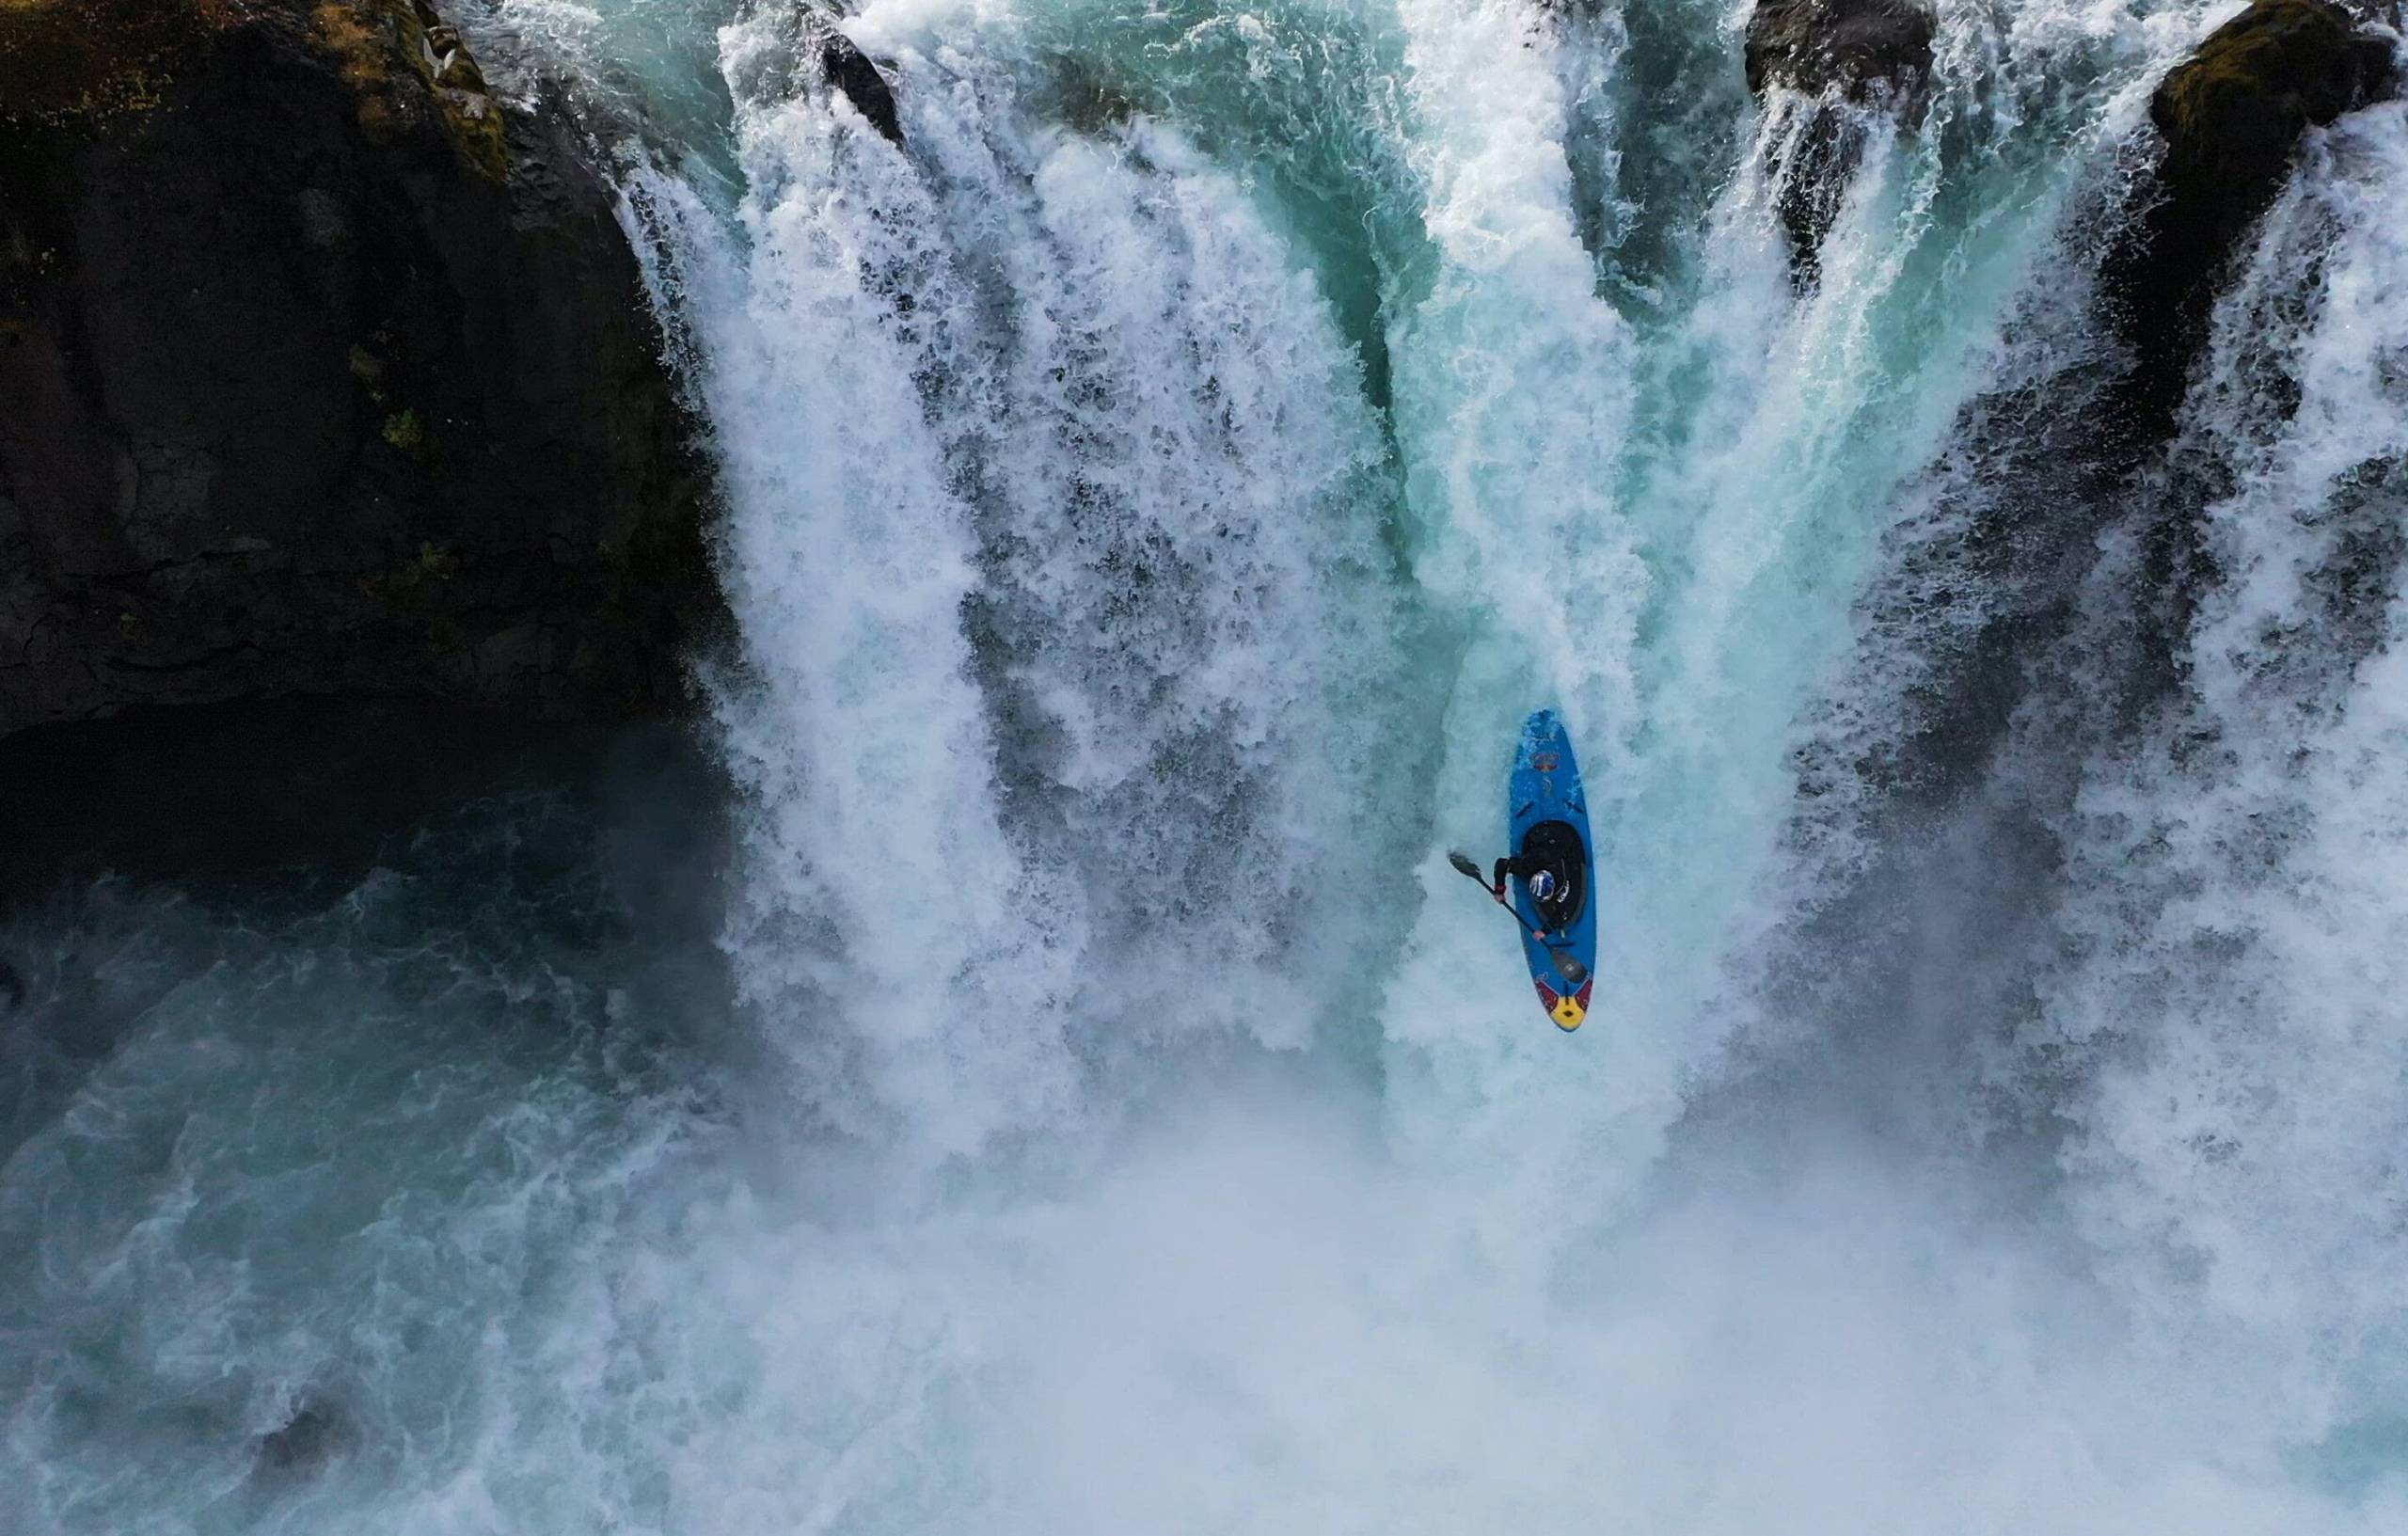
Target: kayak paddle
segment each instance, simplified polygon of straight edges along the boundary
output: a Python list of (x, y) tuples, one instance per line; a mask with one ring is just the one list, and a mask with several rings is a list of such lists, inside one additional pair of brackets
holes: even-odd
[(1478, 883), (1528, 931), (1546, 949), (1559, 973), (1575, 988), (1580, 985), (1588, 978), (1588, 971), (1578, 961), (1549, 942), (1545, 931), (1529, 923), (1504, 896), (1498, 895), (1476, 863), (1462, 852), (1450, 850), (1447, 857), (1457, 871)]

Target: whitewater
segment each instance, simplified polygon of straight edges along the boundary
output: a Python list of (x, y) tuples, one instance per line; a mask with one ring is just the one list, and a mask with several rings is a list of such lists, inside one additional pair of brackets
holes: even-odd
[[(624, 218), (720, 485), (716, 552), (733, 629), (693, 657), (700, 743), (594, 745), (549, 778), (426, 813), (353, 868), (263, 887), (97, 877), (0, 925), (25, 995), (0, 1021), (0, 1530), (21, 1532), (2355, 1532), (2408, 1528), (2408, 614), (2398, 594), (2408, 449), (2408, 119), (2396, 103), (2317, 129), (2240, 261), (2163, 457), (2079, 499), (2033, 471), (2082, 420), (2095, 290), (2157, 81), (2238, 4), (1940, 1), (1930, 104), (1914, 124), (1873, 113), (1812, 279), (1797, 277), (1776, 212), (1810, 103), (1748, 96), (1731, 0), (1538, 7), (1514, 0), (876, 0), (842, 19), (737, 0), (501, 0), (469, 27), (499, 90), (566, 90), (621, 180)], [(1604, 866), (1596, 1007), (1576, 1036), (1547, 1025), (1507, 924), (1444, 858), (1501, 852), (1501, 780), (1519, 719), (1549, 705), (1579, 742)], [(2134, 618), (2156, 530), (2181, 517), (2207, 554), (2169, 639)], [(899, 144), (825, 77), (833, 25), (892, 82)]]

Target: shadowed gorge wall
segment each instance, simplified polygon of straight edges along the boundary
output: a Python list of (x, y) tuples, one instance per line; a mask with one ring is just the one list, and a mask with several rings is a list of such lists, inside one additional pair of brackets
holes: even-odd
[(581, 133), (558, 107), (497, 98), (458, 37), (428, 6), (396, 0), (319, 0), (251, 5), (39, 0), (0, 8), (0, 731), (121, 707), (310, 691), (404, 690), (563, 717), (673, 710), (683, 697), (679, 645), (716, 604), (701, 538), (705, 493), (607, 184)]

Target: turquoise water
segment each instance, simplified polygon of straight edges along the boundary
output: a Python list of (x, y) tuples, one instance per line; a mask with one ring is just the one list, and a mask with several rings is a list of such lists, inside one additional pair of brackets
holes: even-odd
[[(1998, 527), (2065, 511), (2019, 501), (2005, 400), (2077, 400), (2103, 196), (2140, 153), (2148, 88), (2230, 6), (1941, 7), (1935, 97), (1919, 127), (1876, 123), (1811, 287), (1795, 285), (1772, 214), (1800, 103), (1746, 98), (1735, 7), (876, 3), (842, 24), (895, 84), (903, 150), (830, 95), (786, 8), (507, 0), (478, 32), (506, 89), (563, 73), (621, 164), (626, 215), (721, 473), (733, 652), (698, 664), (734, 846), (711, 880), (658, 881), (614, 828), (692, 786), (642, 780), (607, 803), (515, 797), (436, 817), (333, 895), (198, 896), (173, 880), (103, 881), (17, 920), (24, 1036), (84, 1027), (82, 1053), (26, 1051), (22, 1139), (0, 1174), (8, 1465), (31, 1529), (664, 1530), (2366, 1530), (2406, 1514), (2393, 1167), (2408, 1139), (2390, 959), (2403, 915), (2387, 516), (2399, 495), (2400, 119), (2376, 107), (2319, 136), (2226, 307), (2176, 468), (2102, 495), (2044, 568), (1982, 562)], [(1534, 1008), (1511, 935), (1444, 859), (1492, 854), (1512, 728), (1540, 703), (1571, 720), (1608, 861), (1597, 1011), (1567, 1038)], [(1995, 739), (1940, 803), (1884, 776), (1963, 673), (1961, 640), (2020, 604), (2037, 610)], [(2140, 547), (2179, 514), (2214, 558), (2176, 694), (2119, 712)]]

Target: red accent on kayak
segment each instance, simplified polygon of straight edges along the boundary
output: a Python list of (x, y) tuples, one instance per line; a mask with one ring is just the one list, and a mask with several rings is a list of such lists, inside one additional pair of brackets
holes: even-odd
[(1593, 977), (1583, 981), (1574, 999), (1585, 1014), (1589, 1008), (1593, 983)]
[(1543, 1007), (1551, 1013), (1559, 1000), (1559, 995), (1553, 991), (1543, 982), (1533, 982), (1542, 1002)]

